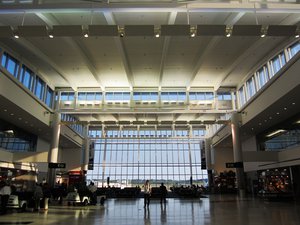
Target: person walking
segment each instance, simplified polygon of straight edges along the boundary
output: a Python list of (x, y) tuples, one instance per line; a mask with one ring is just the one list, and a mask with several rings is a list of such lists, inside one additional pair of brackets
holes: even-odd
[(150, 203), (151, 190), (151, 186), (149, 180), (146, 180), (145, 184), (144, 185), (144, 209), (146, 206), (146, 204), (148, 208)]
[(160, 190), (160, 201), (161, 205), (162, 203), (166, 204), (167, 189), (165, 185), (164, 187), (164, 183), (161, 183)]
[(0, 188), (1, 205), (2, 210), (4, 214), (5, 214), (7, 210), (7, 206), (6, 208), (8, 201), (9, 197), (11, 193), (11, 188), (5, 181), (1, 181)]

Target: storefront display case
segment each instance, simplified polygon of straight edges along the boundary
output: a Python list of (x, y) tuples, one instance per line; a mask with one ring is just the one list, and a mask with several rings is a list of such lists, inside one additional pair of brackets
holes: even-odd
[(277, 169), (273, 169), (258, 171), (259, 184), (258, 185), (259, 190), (258, 194), (260, 197), (269, 198), (292, 198), (293, 196), (293, 190), (291, 181), (290, 170), (289, 168), (275, 168)]

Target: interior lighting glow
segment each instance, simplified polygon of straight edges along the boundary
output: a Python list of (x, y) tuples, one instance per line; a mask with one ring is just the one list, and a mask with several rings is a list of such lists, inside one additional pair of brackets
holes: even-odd
[(49, 34), (49, 38), (51, 38), (51, 39), (55, 37), (51, 34)]
[(278, 129), (280, 130), (277, 130), (268, 134), (268, 135), (265, 136), (267, 137), (271, 137), (276, 135), (277, 134), (285, 132), (286, 131), (282, 129)]
[(19, 35), (15, 34), (14, 36), (17, 40), (19, 37)]
[(261, 34), (261, 36), (263, 39), (266, 35), (265, 34)]
[(85, 38), (89, 37), (89, 36), (86, 32), (84, 35)]
[(299, 38), (300, 36), (298, 33), (296, 36), (295, 34), (295, 38)]

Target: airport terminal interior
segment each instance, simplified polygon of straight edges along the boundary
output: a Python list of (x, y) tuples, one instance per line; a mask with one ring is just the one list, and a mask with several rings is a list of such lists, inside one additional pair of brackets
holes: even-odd
[(300, 60), (300, 0), (59, 0), (0, 0), (0, 224), (109, 224), (113, 225), (160, 224), (289, 225), (300, 224)]

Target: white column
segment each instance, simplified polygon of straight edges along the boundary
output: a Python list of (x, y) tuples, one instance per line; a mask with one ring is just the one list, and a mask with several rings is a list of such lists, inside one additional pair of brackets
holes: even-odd
[[(58, 153), (59, 143), (61, 124), (61, 114), (56, 112), (53, 117), (52, 128), (52, 137), (51, 142), (50, 149), (48, 153), (48, 163), (57, 163), (58, 159)], [(50, 186), (53, 186), (55, 183), (56, 176), (55, 169), (48, 168), (48, 182)]]
[(89, 158), (89, 150), (90, 152), (89, 146), (90, 148), (89, 143), (90, 143), (89, 140), (89, 134), (88, 136), (89, 130), (89, 125), (85, 125), (84, 128), (84, 141), (82, 149), (82, 153), (81, 168), (82, 172), (86, 172), (88, 170)]
[(211, 152), (211, 138), (207, 138), (206, 140), (205, 138), (205, 152), (206, 162), (206, 166), (207, 170), (211, 170), (212, 168)]
[(240, 194), (244, 193), (245, 189), (244, 173), (243, 164), (242, 166), (243, 161), (242, 152), (242, 147), (240, 137), (240, 124), (239, 126), (240, 120), (240, 114), (236, 113), (233, 113), (231, 119), (231, 130), (232, 134), (233, 152), (234, 162), (242, 165), (241, 168), (236, 168), (237, 184), (238, 189)]

